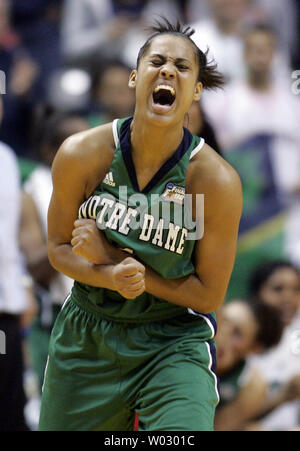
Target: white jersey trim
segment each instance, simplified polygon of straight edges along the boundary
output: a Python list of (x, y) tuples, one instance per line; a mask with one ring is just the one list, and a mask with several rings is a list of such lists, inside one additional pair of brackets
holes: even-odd
[(117, 147), (119, 143), (118, 129), (117, 128), (118, 119), (114, 119), (116, 120), (113, 120), (112, 126), (112, 130), (114, 139), (115, 146), (117, 149)]
[(209, 363), (208, 367), (211, 374), (213, 375), (215, 383), (215, 391), (217, 396), (218, 402), (219, 404), (220, 400), (220, 397), (218, 389), (218, 380), (216, 375), (212, 368), (213, 362), (213, 360), (210, 347), (208, 343), (209, 342), (205, 342), (205, 346), (206, 345), (209, 357)]
[(204, 138), (200, 138), (200, 141), (198, 145), (193, 150), (190, 155), (190, 159), (191, 159), (201, 150), (205, 143), (205, 142)]
[(67, 302), (70, 298), (71, 296), (71, 291), (66, 297), (61, 307), (61, 309), (62, 311), (65, 306)]
[(190, 308), (187, 308), (188, 312), (189, 313), (196, 316), (199, 316), (205, 320), (210, 329), (212, 334), (211, 335), (210, 339), (214, 338), (216, 331), (212, 323), (207, 316), (204, 315), (200, 313), (196, 312)]

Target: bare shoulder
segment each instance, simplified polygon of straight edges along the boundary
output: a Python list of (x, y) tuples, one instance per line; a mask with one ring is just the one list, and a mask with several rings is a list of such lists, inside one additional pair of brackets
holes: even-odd
[(240, 177), (235, 169), (222, 157), (208, 145), (204, 144), (203, 148), (196, 155), (191, 161), (188, 173), (188, 183), (191, 188), (192, 193), (214, 194), (231, 193), (229, 192), (235, 193), (237, 197), (241, 196), (242, 190)]
[(72, 135), (65, 140), (58, 151), (58, 157), (74, 160), (74, 163), (83, 158), (86, 162), (90, 159), (102, 160), (104, 158), (109, 158), (113, 152), (114, 146), (112, 127), (112, 122), (107, 124), (92, 128)]
[(191, 161), (189, 167), (187, 177), (187, 188), (190, 193), (195, 194), (204, 194), (206, 202), (206, 211), (207, 217), (213, 216), (217, 217), (218, 215), (222, 216), (224, 211), (230, 211), (235, 217), (240, 217), (242, 209), (242, 186), (240, 178), (236, 170), (223, 158), (209, 146), (205, 144), (201, 150)]
[(53, 176), (57, 178), (61, 176), (65, 178), (65, 182), (69, 178), (74, 178), (85, 183), (87, 191), (92, 191), (104, 177), (112, 161), (115, 147), (112, 129), (112, 123), (108, 123), (91, 129), (74, 134), (67, 138), (60, 147), (54, 159), (52, 170)]

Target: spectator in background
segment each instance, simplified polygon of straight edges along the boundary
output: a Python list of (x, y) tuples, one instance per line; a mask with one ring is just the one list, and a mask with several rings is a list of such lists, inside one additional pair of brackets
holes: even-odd
[(291, 67), (292, 56), (295, 51), (297, 52), (299, 48), (296, 43), (297, 29), (297, 6), (298, 0), (252, 0), (250, 4), (252, 16), (254, 21), (259, 23), (263, 22), (268, 23), (274, 28), (278, 37), (278, 45), (283, 59), (288, 67)]
[(199, 20), (207, 19), (210, 15), (209, 0), (201, 0), (203, 1), (195, 0), (187, 0), (182, 2), (184, 5), (184, 15), (186, 23), (193, 23), (198, 21)]
[(243, 45), (241, 37), (247, 14), (248, 0), (209, 0), (208, 4), (210, 16), (204, 19), (200, 18), (197, 22), (192, 22), (191, 26), (196, 30), (193, 39), (198, 46), (203, 51), (209, 50), (209, 58), (214, 60), (218, 63), (218, 68), (225, 76), (229, 82), (229, 80), (239, 79), (244, 76)]
[(28, 269), (34, 281), (35, 291), (39, 306), (38, 314), (28, 336), (30, 349), (32, 358), (33, 368), (37, 376), (40, 393), (42, 388), (43, 378), (48, 352), (48, 346), (50, 335), (55, 318), (61, 307), (62, 302), (71, 289), (73, 281), (65, 276), (56, 272), (50, 264), (48, 259), (46, 239), (47, 235), (47, 213), (52, 191), (51, 165), (57, 150), (65, 139), (71, 135), (87, 129), (89, 125), (80, 117), (69, 114), (55, 114), (51, 117), (46, 119), (38, 140), (40, 159), (41, 163), (33, 171), (24, 184), (22, 202), (21, 241), (21, 247), (25, 256)]
[[(195, 34), (193, 38), (196, 44), (204, 51), (209, 48), (209, 57), (217, 62), (219, 69), (227, 78), (228, 82), (244, 78), (246, 74), (246, 69), (243, 54), (243, 36), (246, 27), (256, 24), (258, 15), (261, 23), (261, 18), (263, 11), (263, 7), (259, 7), (259, 14), (253, 10), (253, 2), (249, 0), (208, 0), (209, 16), (203, 19), (201, 18), (190, 26), (195, 29)], [(286, 76), (289, 70), (289, 60), (280, 48), (279, 49), (273, 62), (272, 72), (276, 78), (281, 78), (281, 76)]]
[(48, 81), (55, 70), (62, 66), (60, 34), (60, 17), (63, 1), (59, 0), (11, 0), (11, 15), (12, 23), (20, 38), (23, 47), (38, 67), (38, 76), (31, 94), (32, 99), (36, 104), (46, 95)]
[(138, 51), (148, 35), (145, 26), (151, 22), (154, 16), (163, 15), (172, 21), (180, 17), (181, 10), (177, 0), (92, 0), (65, 0), (64, 12), (62, 23), (62, 48), (64, 56), (67, 62), (88, 65), (94, 58), (121, 59), (130, 66), (135, 66)]
[(298, 269), (288, 261), (272, 261), (260, 265), (250, 277), (250, 294), (255, 297), (259, 296), (262, 302), (278, 309), (284, 325), (283, 335), (278, 345), (264, 353), (251, 358), (251, 367), (263, 373), (268, 386), (268, 396), (261, 414), (261, 419), (253, 428), (264, 430), (286, 430), (300, 428), (300, 274)]
[[(248, 0), (247, 14), (245, 17), (245, 24), (267, 22), (271, 24), (277, 32), (279, 40), (279, 44), (283, 54), (285, 55), (285, 59), (289, 62), (291, 55), (298, 50), (296, 41), (297, 31), (297, 11), (299, 3), (298, 0)], [(210, 0), (188, 0), (185, 2), (185, 11), (186, 21), (190, 23), (196, 22), (210, 17)]]
[[(22, 265), (22, 259), (18, 244), (20, 206), (20, 182), (18, 166), (14, 151), (0, 141), (0, 194), (1, 198), (0, 207), (0, 225), (1, 231), (0, 240), (0, 322), (1, 338), (5, 337), (4, 353), (0, 355), (0, 431), (27, 431), (28, 427), (24, 417), (24, 409), (26, 401), (23, 382), (24, 363), (22, 345), (22, 327), (26, 327), (31, 320), (28, 316), (24, 325), (24, 317), (29, 308), (27, 295), (27, 291), (24, 286), (24, 271)], [(0, 115), (2, 118), (2, 102), (0, 108)]]
[(260, 371), (249, 368), (248, 362), (249, 356), (268, 350), (279, 343), (283, 327), (279, 313), (276, 309), (259, 301), (246, 302), (241, 300), (232, 300), (221, 307), (218, 313), (218, 332), (216, 336), (217, 352), (217, 373), (219, 377), (220, 401), (216, 411), (215, 430), (243, 430), (251, 420), (256, 417), (264, 404), (267, 385), (264, 379), (264, 375)]
[(285, 226), (284, 251), (288, 257), (300, 264), (300, 236), (299, 232), (300, 206), (299, 196), (300, 190), (300, 154), (299, 150), (300, 142), (299, 123), (300, 107), (300, 98), (292, 94), (290, 77), (284, 81), (274, 80), (272, 73), (272, 68), (277, 46), (277, 38), (272, 28), (267, 25), (257, 25), (246, 32), (245, 37), (245, 47), (244, 54), (247, 70), (247, 78), (228, 85), (226, 91), (215, 97), (213, 103), (211, 98), (203, 98), (204, 110), (215, 128), (217, 136), (224, 151), (235, 148), (256, 136), (263, 135), (268, 135), (271, 143), (271, 161), (276, 185), (287, 213), (287, 217)]
[(105, 67), (97, 67), (94, 71), (94, 79), (92, 91), (92, 97), (93, 111), (88, 118), (89, 124), (92, 126), (96, 126), (106, 122), (110, 122), (115, 118), (121, 118), (129, 116), (133, 114), (135, 98), (134, 92), (128, 85), (131, 69), (120, 61), (113, 61), (108, 63)]
[(215, 104), (210, 109), (208, 99), (204, 99), (204, 109), (215, 126), (220, 140), (225, 149), (233, 147), (252, 136), (261, 133), (275, 134), (293, 138), (299, 143), (298, 120), (300, 103), (291, 92), (291, 81), (289, 77), (283, 82), (274, 80), (272, 69), (277, 47), (277, 37), (274, 31), (270, 26), (263, 24), (249, 28), (244, 35), (244, 58), (247, 70), (245, 79), (236, 81), (229, 84), (224, 92), (215, 97)]
[(2, 99), (4, 111), (5, 112), (1, 126), (0, 135), (0, 139), (11, 147), (18, 156), (27, 156), (30, 152), (30, 139), (31, 123), (33, 111), (33, 104), (31, 96), (32, 90), (37, 78), (38, 72), (38, 68), (26, 50), (21, 45), (19, 36), (12, 28), (10, 22), (10, 15), (9, 4), (7, 0), (1, 0), (0, 5), (0, 69), (4, 72), (6, 80), (5, 86), (6, 92)]

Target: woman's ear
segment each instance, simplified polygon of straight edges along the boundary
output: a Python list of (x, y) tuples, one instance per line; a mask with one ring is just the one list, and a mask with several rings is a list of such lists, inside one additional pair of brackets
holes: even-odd
[(194, 101), (198, 101), (200, 100), (203, 88), (203, 84), (201, 82), (197, 82), (196, 87), (195, 85), (195, 90), (193, 99)]
[(130, 75), (128, 84), (129, 88), (134, 88), (136, 87), (137, 71), (138, 70), (133, 70)]

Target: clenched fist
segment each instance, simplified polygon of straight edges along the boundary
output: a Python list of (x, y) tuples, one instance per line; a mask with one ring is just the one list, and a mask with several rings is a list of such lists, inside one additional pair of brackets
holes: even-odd
[(142, 294), (145, 290), (145, 267), (138, 261), (131, 257), (127, 257), (120, 263), (114, 266), (112, 273), (112, 277), (115, 288), (122, 296), (128, 299), (133, 299)]
[[(95, 220), (89, 219), (79, 219), (74, 222), (74, 228), (72, 234), (72, 238), (71, 242), (73, 253), (84, 258), (92, 263), (97, 264), (104, 264), (109, 263), (109, 245), (102, 232), (97, 228)], [(102, 260), (107, 257), (107, 261)]]
[(131, 257), (124, 258), (123, 255), (114, 255), (118, 251), (108, 243), (102, 231), (98, 229), (94, 220), (90, 219), (80, 219), (75, 221), (71, 242), (73, 253), (84, 258), (92, 263), (96, 265), (105, 264), (112, 265), (111, 279), (113, 288), (112, 289), (118, 292), (124, 297), (128, 299), (134, 299), (145, 291), (145, 267), (138, 261)]

